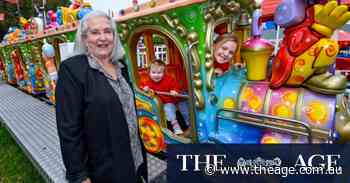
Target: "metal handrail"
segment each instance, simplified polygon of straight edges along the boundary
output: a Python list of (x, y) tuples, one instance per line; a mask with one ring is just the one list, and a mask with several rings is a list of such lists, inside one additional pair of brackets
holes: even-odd
[[(219, 109), (216, 113), (215, 123), (215, 127), (216, 133), (219, 129), (219, 125), (218, 118), (222, 119), (233, 120), (234, 119), (229, 118), (223, 117), (219, 114), (222, 112), (230, 112), (234, 114), (239, 114), (244, 115), (248, 117), (256, 117), (253, 119), (257, 121), (248, 121), (236, 118), (235, 117), (234, 120), (241, 123), (253, 125), (266, 128), (269, 128), (286, 132), (300, 135), (307, 136), (309, 144), (310, 143), (312, 143), (313, 136), (312, 135), (312, 130), (311, 126), (307, 123), (298, 120), (282, 118), (281, 117), (264, 114), (257, 113), (245, 112), (237, 110)], [(276, 121), (276, 120), (286, 122), (293, 125), (297, 124), (298, 125), (305, 128), (306, 130), (306, 135), (305, 132), (301, 132), (300, 129), (291, 129), (283, 128), (283, 126), (273, 122)], [(271, 120), (272, 121), (267, 121), (263, 119)]]
[(156, 94), (161, 95), (170, 96), (174, 97), (178, 97), (187, 99), (190, 97), (188, 95), (178, 94), (172, 94), (169, 92), (155, 91), (154, 91)]

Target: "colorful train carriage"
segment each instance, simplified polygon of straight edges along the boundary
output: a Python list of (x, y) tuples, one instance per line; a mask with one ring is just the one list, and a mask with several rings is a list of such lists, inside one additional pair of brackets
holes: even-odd
[[(174, 1), (158, 0), (123, 10), (117, 18), (119, 34), (126, 52), (126, 61), (133, 84), (141, 137), (148, 151), (157, 153), (165, 150), (166, 144), (173, 143), (331, 143), (335, 141), (348, 142), (350, 134), (348, 104), (342, 94), (323, 94), (301, 87), (288, 87), (284, 86), (272, 89), (269, 81), (264, 77), (271, 69), (267, 68), (263, 72), (258, 70), (263, 77), (262, 81), (249, 81), (257, 76), (257, 72), (251, 72), (247, 75), (246, 69), (233, 69), (232, 62), (229, 70), (220, 76), (215, 75), (215, 70), (213, 45), (215, 40), (220, 34), (233, 33), (238, 36), (240, 41), (238, 47), (240, 51), (235, 56), (236, 62), (246, 62), (248, 70), (262, 67), (275, 59), (275, 55), (270, 58), (272, 47), (249, 47), (256, 45), (270, 45), (261, 43), (256, 35), (250, 40), (250, 34), (257, 30), (252, 30), (249, 19), (253, 17), (253, 23), (259, 23), (258, 19), (254, 19), (253, 14), (258, 7), (254, 1), (238, 0), (211, 1), (205, 0), (178, 0)], [(17, 77), (16, 70), (27, 74), (27, 82), (31, 84), (32, 91), (39, 91), (38, 87), (44, 89), (49, 99), (54, 103), (55, 76), (63, 53), (59, 47), (60, 43), (73, 41), (75, 34), (75, 28), (69, 28), (35, 36), (26, 41), (0, 46), (0, 64), (3, 63), (8, 83), (15, 84), (22, 82), (21, 77)], [(181, 126), (190, 135), (186, 136), (174, 134), (165, 116), (163, 104), (159, 98), (160, 95), (170, 95), (165, 92), (157, 92), (150, 93), (143, 91), (140, 87), (140, 82), (147, 77), (149, 65), (155, 57), (165, 61), (167, 74), (175, 78), (182, 92), (177, 97), (188, 103), (188, 109), (190, 124)], [(313, 47), (307, 48), (314, 51), (322, 47), (324, 43), (320, 43)], [(45, 52), (50, 52), (51, 48), (44, 45), (49, 43), (55, 51), (54, 55)], [(13, 51), (19, 57), (18, 61), (10, 58)], [(330, 57), (322, 56), (323, 60), (328, 62)], [(306, 64), (296, 64), (295, 68)], [(179, 114), (179, 121), (184, 117)], [(309, 69), (310, 74), (313, 68)]]
[[(3, 58), (3, 65), (7, 75), (6, 76), (7, 82), (11, 84), (16, 85), (21, 89), (33, 95), (45, 94), (51, 103), (55, 104), (55, 89), (57, 77), (57, 72), (61, 59), (60, 47), (58, 46), (62, 43), (74, 41), (75, 31), (75, 27), (71, 27), (63, 28), (56, 31), (47, 32), (43, 32), (33, 36), (28, 37), (25, 41), (21, 41), (6, 45), (1, 45), (0, 50), (0, 57)], [(50, 58), (43, 56), (48, 47), (53, 49)], [(54, 75), (56, 71), (56, 77)]]
[[(141, 135), (148, 150), (152, 152), (158, 152), (164, 150), (166, 143), (306, 143), (333, 142), (337, 135), (336, 130), (341, 131), (342, 135), (347, 134), (342, 127), (348, 119), (348, 114), (344, 113), (345, 107), (338, 102), (343, 101), (341, 96), (322, 94), (298, 87), (282, 87), (278, 89), (270, 89), (268, 81), (248, 81), (245, 70), (232, 70), (219, 77), (214, 75), (213, 50), (213, 41), (217, 35), (227, 32), (233, 32), (238, 35), (242, 43), (248, 39), (251, 31), (248, 19), (252, 16), (253, 10), (259, 7), (252, 1), (210, 1), (200, 0), (186, 1), (179, 0), (175, 1), (154, 1), (123, 10), (121, 15), (117, 17), (118, 28), (126, 53), (127, 62), (134, 84)], [(188, 95), (189, 110), (191, 119), (191, 138), (185, 138), (172, 133), (166, 120), (162, 105), (157, 95), (144, 92), (139, 86), (140, 81), (145, 77), (146, 70), (153, 58), (162, 58), (167, 64), (166, 72), (174, 76)], [(163, 47), (163, 53), (157, 53), (160, 42)], [(264, 57), (269, 58), (268, 54)]]

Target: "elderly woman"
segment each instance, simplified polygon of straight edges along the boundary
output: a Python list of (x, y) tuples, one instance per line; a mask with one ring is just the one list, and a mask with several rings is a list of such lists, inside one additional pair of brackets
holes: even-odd
[(77, 31), (75, 46), (75, 55), (62, 63), (59, 70), (56, 94), (57, 101), (56, 110), (57, 124), (63, 158), (67, 171), (67, 178), (69, 182), (98, 183), (141, 182), (147, 181), (147, 168), (145, 152), (139, 138), (133, 93), (130, 86), (126, 69), (120, 61), (123, 57), (123, 51), (116, 30), (116, 26), (113, 20), (103, 12), (96, 11), (85, 16), (81, 22)]

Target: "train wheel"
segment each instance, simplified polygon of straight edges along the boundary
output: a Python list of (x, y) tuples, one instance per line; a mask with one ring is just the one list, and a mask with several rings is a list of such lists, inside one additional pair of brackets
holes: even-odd
[(165, 149), (165, 142), (164, 137), (159, 126), (155, 121), (148, 117), (142, 116), (144, 117), (140, 117), (138, 121), (141, 138), (147, 151), (151, 153), (157, 153)]

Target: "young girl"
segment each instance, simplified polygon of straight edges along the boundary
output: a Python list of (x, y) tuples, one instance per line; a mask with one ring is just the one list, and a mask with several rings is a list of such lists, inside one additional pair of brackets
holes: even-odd
[[(236, 55), (238, 48), (239, 40), (234, 34), (230, 33), (226, 33), (217, 37), (214, 42), (214, 59), (215, 75), (220, 76), (228, 70), (229, 70), (231, 63), (234, 59)], [(235, 67), (237, 68), (241, 68), (243, 66), (242, 63), (235, 63)]]
[(164, 92), (168, 92), (174, 96), (158, 95), (162, 103), (163, 103), (166, 119), (171, 122), (174, 132), (177, 135), (184, 134), (176, 118), (176, 105), (179, 101), (179, 98), (173, 97), (180, 93), (180, 87), (178, 83), (174, 78), (169, 75), (165, 73), (165, 65), (163, 61), (159, 59), (155, 59), (151, 64), (149, 70), (148, 78), (143, 78), (140, 82), (140, 88), (147, 92), (152, 91)]

